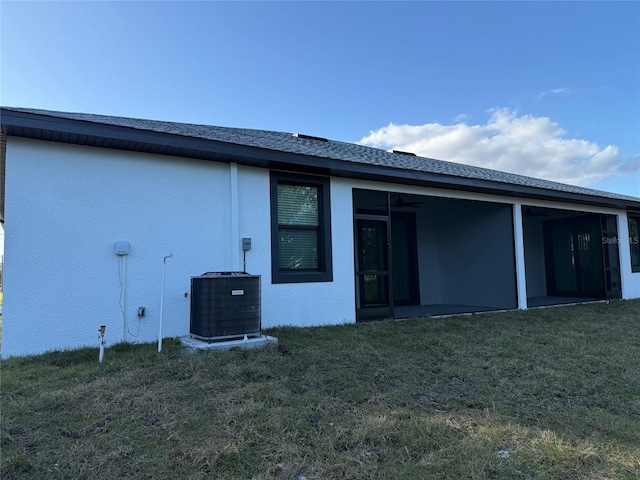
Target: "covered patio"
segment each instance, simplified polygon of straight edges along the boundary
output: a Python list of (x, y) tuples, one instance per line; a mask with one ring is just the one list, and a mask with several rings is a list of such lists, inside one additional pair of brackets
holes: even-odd
[(369, 190), (354, 190), (354, 216), (356, 263), (356, 287), (357, 317), (359, 321), (381, 318), (404, 318), (416, 316), (467, 313), (517, 308), (513, 220), (512, 206), (508, 204), (415, 195)]
[(536, 207), (524, 205), (522, 209), (527, 295), (527, 307), (545, 306), (596, 301), (611, 298), (620, 298), (621, 292), (620, 271), (618, 245), (614, 240), (618, 235), (615, 216), (566, 210)]

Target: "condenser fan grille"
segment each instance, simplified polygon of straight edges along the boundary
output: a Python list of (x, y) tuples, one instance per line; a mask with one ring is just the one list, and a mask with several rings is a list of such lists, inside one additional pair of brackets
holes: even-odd
[(209, 341), (215, 341), (236, 338), (260, 336), (261, 330), (261, 307), (260, 276), (237, 272), (208, 273), (191, 279), (191, 305), (190, 332), (192, 336)]

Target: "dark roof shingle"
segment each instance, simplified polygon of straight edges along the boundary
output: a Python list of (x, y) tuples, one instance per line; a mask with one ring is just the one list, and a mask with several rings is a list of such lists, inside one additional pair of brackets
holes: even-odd
[(640, 208), (640, 198), (581, 187), (473, 166), (429, 158), (389, 152), (379, 149), (346, 142), (330, 140), (326, 142), (295, 136), (291, 133), (171, 122), (79, 113), (71, 113), (22, 108), (2, 107), (3, 111), (29, 114), (48, 117), (157, 133), (212, 141), (261, 149), (335, 160), (348, 163), (383, 167), (394, 170), (402, 170), (410, 172), (418, 172), (492, 182), (558, 192), (637, 203)]

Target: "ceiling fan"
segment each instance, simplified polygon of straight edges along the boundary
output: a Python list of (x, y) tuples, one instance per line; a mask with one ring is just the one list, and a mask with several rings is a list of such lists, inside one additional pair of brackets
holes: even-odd
[(531, 207), (526, 207), (524, 210), (523, 216), (526, 217), (547, 217), (551, 215), (549, 213), (541, 212), (536, 213)]
[[(422, 201), (405, 201), (402, 196), (398, 195), (398, 196), (395, 201), (392, 202), (391, 205), (392, 208), (399, 208), (416, 207), (424, 204), (424, 202)], [(386, 205), (382, 204), (380, 205), (376, 205), (382, 207), (386, 207)]]
[(412, 207), (416, 207), (424, 204), (424, 202), (422, 201), (405, 201), (402, 196), (398, 196), (398, 198), (390, 205), (393, 207), (397, 208)]

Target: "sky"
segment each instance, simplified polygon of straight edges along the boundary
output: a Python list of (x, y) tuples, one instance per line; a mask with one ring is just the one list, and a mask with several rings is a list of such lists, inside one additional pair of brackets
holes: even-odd
[(640, 2), (121, 2), (40, 2), (3, 0), (0, 4), (0, 103), (4, 105), (303, 133), (387, 149), (394, 148), (423, 155), (640, 197)]

